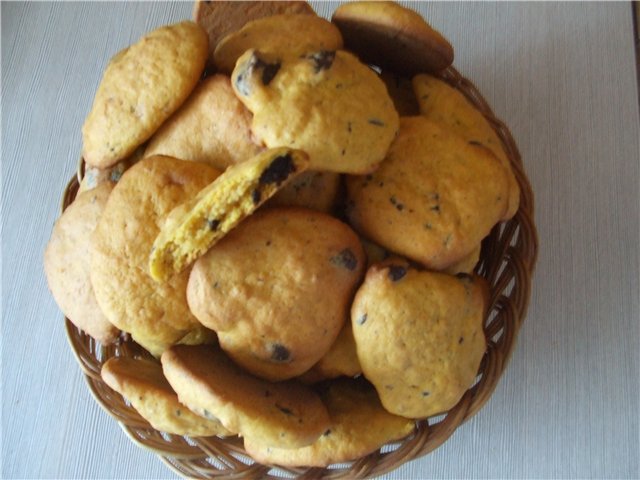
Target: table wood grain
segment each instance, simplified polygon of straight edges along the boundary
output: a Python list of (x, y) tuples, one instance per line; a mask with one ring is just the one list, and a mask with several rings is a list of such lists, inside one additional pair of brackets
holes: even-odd
[[(639, 291), (640, 129), (632, 12), (630, 3), (445, 3), (410, 3), (451, 40), (456, 52), (455, 67), (474, 81), (499, 116), (511, 127), (536, 196), (536, 218), (540, 239), (540, 252), (529, 311), (510, 365), (488, 405), (437, 451), (388, 474), (386, 478), (639, 478)], [(110, 417), (93, 400), (68, 345), (61, 316), (48, 291), (42, 269), (42, 254), (57, 215), (62, 190), (74, 171), (81, 146), (80, 129), (108, 58), (156, 26), (190, 17), (191, 3), (51, 3), (1, 2), (2, 97), (2, 305), (2, 478), (176, 478), (155, 456), (133, 445)], [(329, 16), (336, 3), (313, 3), (319, 13)]]

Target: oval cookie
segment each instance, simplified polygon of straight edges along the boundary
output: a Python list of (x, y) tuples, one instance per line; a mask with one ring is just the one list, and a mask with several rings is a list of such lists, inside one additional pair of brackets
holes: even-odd
[(44, 256), (44, 268), (50, 290), (56, 302), (65, 315), (72, 323), (103, 344), (113, 343), (120, 332), (104, 315), (97, 302), (90, 278), (90, 264), (89, 260), (92, 249), (92, 235), (97, 225), (114, 185), (112, 182), (104, 182), (91, 190), (79, 194), (74, 201), (63, 213), (54, 226), (51, 237), (47, 245)]
[(218, 435), (226, 436), (231, 434), (218, 420), (205, 418), (194, 413), (179, 402), (177, 394), (173, 390), (163, 374), (162, 367), (159, 363), (144, 359), (124, 357), (113, 357), (102, 366), (101, 376), (105, 383), (124, 397), (135, 409), (144, 418), (156, 429), (170, 434), (185, 435), (196, 437)]
[(416, 261), (433, 270), (442, 270), (461, 260), (472, 252), (498, 221), (502, 219), (507, 208), (509, 188), (507, 172), (497, 158), (486, 148), (469, 143), (461, 137), (422, 117), (402, 117), (400, 133), (389, 150), (387, 157), (378, 170), (370, 175), (347, 178), (348, 199), (347, 214), (354, 227), (366, 237), (393, 252)]
[(411, 75), (420, 72), (434, 72), (446, 68), (453, 62), (454, 54), (452, 46), (440, 33), (435, 30), (417, 13), (392, 1), (354, 1), (338, 6), (332, 17), (332, 22), (338, 26), (343, 35), (346, 47), (355, 53), (365, 62), (400, 73)]
[(91, 260), (91, 280), (99, 305), (109, 320), (121, 329), (130, 333), (135, 340), (156, 356), (175, 342), (196, 343), (212, 338), (212, 333), (201, 326), (189, 310), (185, 294), (189, 271), (176, 275), (163, 284), (156, 283), (148, 273), (148, 256), (153, 243), (168, 213), (179, 204), (188, 200), (217, 177), (218, 172), (205, 164), (178, 160), (170, 157), (154, 156), (142, 160), (125, 172), (111, 194), (95, 232)]
[(392, 413), (410, 418), (423, 418), (443, 412), (454, 406), (474, 381), (486, 347), (483, 329), (483, 320), (486, 307), (487, 289), (479, 277), (462, 276), (456, 277), (441, 273), (415, 270), (402, 262), (388, 262), (373, 266), (368, 270), (365, 281), (356, 294), (351, 311), (353, 330), (359, 360), (366, 378), (373, 383), (386, 410)]
[(256, 375), (272, 380), (292, 378), (311, 368), (330, 348), (348, 316), (349, 302), (363, 271), (364, 257), (358, 238), (347, 225), (327, 215), (310, 210), (294, 208), (273, 208), (258, 212), (234, 229), (194, 264), (186, 294), (191, 309), (202, 324), (216, 331), (222, 348), (239, 364)]
[(164, 352), (161, 358), (164, 374), (182, 402), (195, 411), (207, 412), (219, 419), (225, 427), (244, 436), (258, 437), (270, 445), (286, 448), (294, 448), (310, 444), (329, 427), (329, 417), (326, 409), (319, 397), (310, 389), (294, 381), (271, 383), (254, 377), (239, 368), (214, 346), (189, 346), (177, 345)]
[(106, 168), (125, 158), (152, 135), (160, 126), (187, 98), (197, 83), (204, 68), (207, 52), (207, 35), (196, 23), (186, 21), (157, 29), (144, 36), (141, 40), (116, 56), (109, 64), (99, 86), (90, 112), (82, 128), (83, 142), (83, 156), (88, 165), (100, 168)]

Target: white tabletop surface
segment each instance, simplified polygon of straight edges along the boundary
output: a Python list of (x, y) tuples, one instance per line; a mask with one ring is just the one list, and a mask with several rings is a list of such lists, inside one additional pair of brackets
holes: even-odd
[[(535, 193), (540, 250), (529, 311), (510, 365), (489, 403), (439, 450), (388, 474), (387, 478), (639, 478), (639, 467), (639, 197), (640, 136), (637, 79), (631, 4), (625, 3), (413, 3), (416, 8), (455, 45), (457, 69), (473, 80), (514, 134)], [(111, 418), (93, 401), (67, 343), (62, 317), (48, 291), (42, 268), (42, 254), (57, 216), (62, 189), (73, 174), (81, 147), (80, 129), (108, 58), (156, 26), (191, 17), (191, 3), (2, 3), (2, 478), (176, 478), (155, 456), (133, 445)], [(320, 14), (329, 15), (336, 5), (313, 3)]]

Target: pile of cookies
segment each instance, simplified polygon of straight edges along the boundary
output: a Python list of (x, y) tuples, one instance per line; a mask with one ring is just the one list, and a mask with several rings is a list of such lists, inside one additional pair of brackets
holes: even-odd
[(129, 336), (151, 354), (144, 358), (114, 357), (103, 363), (102, 380), (119, 393), (156, 429), (181, 436), (242, 436), (247, 453), (259, 462), (287, 466), (323, 466), (355, 459), (412, 433), (417, 420), (450, 410), (475, 380), (486, 346), (483, 324), (488, 304), (488, 287), (473, 271), (480, 254), (480, 243), (496, 224), (512, 217), (519, 207), (519, 188), (499, 138), (480, 112), (459, 92), (436, 75), (453, 62), (453, 47), (416, 13), (392, 2), (352, 2), (337, 8), (330, 22), (317, 16), (306, 2), (196, 2), (194, 20), (159, 28), (111, 58), (82, 131), (86, 171), (75, 199), (56, 223), (45, 254), (45, 269), (52, 294), (67, 318), (105, 346)]

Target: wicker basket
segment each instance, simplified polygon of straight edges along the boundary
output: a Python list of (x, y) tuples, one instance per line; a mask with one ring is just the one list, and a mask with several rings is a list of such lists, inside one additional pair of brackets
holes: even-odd
[[(117, 393), (111, 390), (100, 378), (101, 365), (112, 356), (146, 355), (145, 351), (129, 339), (124, 339), (115, 345), (103, 346), (74, 326), (69, 320), (65, 319), (68, 338), (92, 394), (101, 407), (117, 420), (124, 431), (134, 443), (157, 454), (170, 468), (182, 476), (194, 478), (277, 478), (283, 475), (307, 478), (360, 478), (381, 475), (434, 450), (446, 441), (460, 425), (475, 414), (489, 399), (513, 351), (518, 332), (525, 316), (530, 296), (530, 282), (537, 255), (537, 236), (533, 218), (533, 193), (523, 169), (519, 152), (507, 127), (495, 117), (488, 104), (471, 82), (460, 75), (452, 66), (441, 74), (443, 79), (463, 93), (487, 118), (503, 143), (521, 189), (520, 208), (512, 220), (497, 225), (483, 242), (481, 256), (476, 272), (487, 280), (491, 288), (490, 306), (484, 325), (488, 347), (480, 366), (476, 382), (450, 411), (436, 417), (417, 421), (415, 430), (403, 440), (383, 446), (380, 450), (347, 464), (334, 465), (328, 468), (286, 468), (266, 466), (253, 462), (246, 454), (239, 438), (190, 438), (162, 433), (154, 429)], [(62, 210), (74, 200), (84, 170), (84, 166), (81, 160), (77, 176), (72, 179), (64, 192)]]

